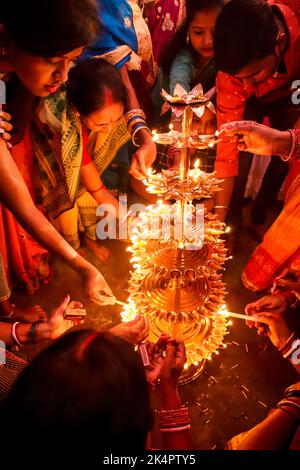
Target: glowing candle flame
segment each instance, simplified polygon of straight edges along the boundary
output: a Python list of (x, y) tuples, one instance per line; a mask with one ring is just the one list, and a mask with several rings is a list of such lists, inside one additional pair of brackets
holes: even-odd
[(200, 164), (200, 159), (197, 159), (194, 164), (194, 168), (197, 169), (199, 168)]

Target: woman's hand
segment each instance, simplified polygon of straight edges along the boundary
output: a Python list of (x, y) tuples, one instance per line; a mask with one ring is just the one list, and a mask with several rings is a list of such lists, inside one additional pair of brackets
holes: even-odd
[(111, 290), (103, 276), (98, 270), (91, 265), (88, 269), (84, 271), (83, 278), (83, 285), (85, 292), (87, 296), (91, 301), (100, 305), (115, 305), (115, 298)]
[(168, 335), (163, 333), (158, 339), (157, 343), (147, 343), (147, 351), (149, 357), (150, 365), (145, 368), (145, 374), (148, 382), (154, 385), (157, 381), (160, 376), (166, 353), (167, 345), (168, 341), (172, 338)]
[(2, 139), (6, 141), (7, 148), (10, 150), (12, 146), (9, 141), (11, 138), (11, 134), (10, 134), (13, 128), (13, 127), (10, 122), (11, 120), (11, 116), (8, 112), (0, 111), (0, 135)]
[(286, 296), (279, 293), (272, 295), (268, 295), (263, 297), (257, 301), (251, 303), (246, 306), (245, 311), (247, 315), (252, 315), (261, 312), (266, 311), (270, 311), (277, 314), (283, 314), (287, 309), (289, 305), (288, 300)]
[[(265, 296), (255, 302), (248, 304), (245, 309), (246, 314), (250, 316), (254, 315), (258, 313), (266, 311), (281, 315), (287, 310), (289, 306), (289, 302), (287, 296), (279, 294)], [(268, 334), (267, 326), (258, 322), (254, 322), (249, 320), (246, 323), (251, 329), (254, 325), (257, 329), (259, 335), (264, 335)]]
[(291, 334), (291, 332), (288, 327), (282, 315), (272, 312), (262, 312), (254, 315), (256, 322), (262, 323), (268, 326), (267, 334), (273, 344), (276, 348), (280, 348), (284, 345)]
[[(132, 157), (132, 161), (131, 166), (129, 172), (134, 178), (141, 179), (147, 177), (147, 171), (152, 165), (156, 158), (157, 153), (156, 144), (152, 141), (151, 137), (147, 130), (147, 135), (144, 135), (142, 144)], [(139, 132), (142, 133), (143, 129)]]
[(67, 308), (82, 308), (83, 306), (80, 302), (74, 301), (70, 302), (70, 296), (68, 295), (58, 307), (52, 311), (47, 321), (38, 325), (37, 334), (38, 340), (53, 340), (57, 338), (73, 327), (84, 323), (84, 320), (68, 320), (64, 319), (64, 313)]
[(242, 151), (246, 151), (266, 156), (271, 155), (289, 155), (292, 147), (292, 139), (291, 134), (287, 131), (280, 131), (252, 121), (235, 121), (222, 125), (221, 130), (228, 136), (236, 139), (238, 150)]
[(132, 321), (120, 323), (110, 329), (109, 332), (132, 344), (136, 345), (140, 343), (145, 340), (148, 334), (148, 323), (144, 316), (138, 314)]
[(186, 354), (184, 342), (173, 339), (170, 339), (167, 343), (166, 353), (164, 361), (161, 370), (160, 376), (160, 380), (161, 388), (167, 389), (176, 389), (178, 381), (183, 369), (186, 362)]

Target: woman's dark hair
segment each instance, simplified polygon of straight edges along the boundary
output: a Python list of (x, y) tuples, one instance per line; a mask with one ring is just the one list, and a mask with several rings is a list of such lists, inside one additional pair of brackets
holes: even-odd
[(114, 66), (102, 59), (93, 58), (83, 61), (70, 70), (67, 85), (67, 96), (69, 101), (77, 110), (83, 116), (87, 116), (91, 113), (105, 106), (107, 91), (111, 92), (111, 98), (114, 103), (121, 102), (126, 106), (127, 100), (127, 91), (122, 81), (120, 73)]
[(239, 72), (250, 63), (255, 60), (261, 60), (270, 54), (274, 53), (278, 31), (275, 15), (270, 5), (264, 0), (231, 0), (223, 8), (216, 22), (214, 37), (214, 53), (216, 64), (219, 70), (233, 75)]
[(203, 11), (209, 11), (213, 10), (217, 8), (222, 8), (224, 4), (225, 0), (187, 0), (186, 5), (186, 10), (187, 14), (185, 22), (181, 27), (175, 34), (169, 43), (165, 47), (162, 53), (160, 62), (162, 68), (165, 73), (169, 74), (173, 62), (176, 56), (181, 49), (186, 48), (191, 52), (194, 57), (195, 52), (190, 42), (187, 45), (187, 35), (190, 24), (193, 20), (196, 14)]
[(9, 435), (12, 428), (25, 431), (20, 440), (25, 444), (31, 442), (27, 449), (31, 448), (33, 443), (35, 450), (42, 443), (55, 442), (50, 451), (52, 455), (64, 449), (74, 456), (81, 456), (88, 448), (97, 456), (110, 450), (144, 451), (147, 432), (151, 429), (152, 421), (148, 388), (141, 359), (130, 344), (110, 334), (102, 334), (93, 330), (80, 330), (68, 334), (59, 339), (35, 358), (18, 379), (8, 396), (4, 411), (6, 431)]
[(11, 143), (15, 145), (21, 141), (24, 137), (29, 123), (31, 122), (33, 110), (38, 98), (31, 94), (31, 93), (25, 86), (16, 74), (12, 73), (6, 84), (6, 91), (7, 111), (11, 114), (12, 120), (11, 122), (13, 126)]
[(5, 32), (10, 40), (17, 45), (17, 47), (34, 56), (46, 57), (54, 57), (62, 55), (80, 47), (85, 46), (92, 43), (100, 29), (99, 15), (96, 0), (28, 0), (24, 1), (16, 0), (10, 0), (2, 2), (0, 12), (0, 22), (3, 26)]

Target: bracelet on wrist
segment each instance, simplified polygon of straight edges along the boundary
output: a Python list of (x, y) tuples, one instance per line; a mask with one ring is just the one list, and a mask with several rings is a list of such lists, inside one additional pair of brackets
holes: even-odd
[(11, 336), (15, 344), (21, 347), (25, 346), (25, 343), (22, 343), (19, 338), (17, 334), (17, 327), (20, 323), (21, 322), (16, 322), (12, 325)]
[(132, 141), (135, 146), (137, 147), (141, 146), (136, 142), (136, 133), (143, 129), (147, 130), (149, 133), (150, 135), (150, 130), (148, 126), (143, 124), (142, 125), (135, 129), (132, 135)]
[(94, 190), (88, 190), (88, 192), (92, 194), (107, 188), (105, 186), (102, 182), (101, 186)]
[(299, 349), (299, 346), (300, 340), (295, 337), (294, 337), (292, 342), (293, 343), (289, 344), (289, 348), (288, 350), (284, 349), (285, 350), (281, 352), (282, 356), (286, 359), (290, 357), (295, 351)]
[(294, 389), (293, 386), (289, 386), (284, 392), (284, 398), (294, 397), (300, 399), (300, 390), (298, 389)]
[(289, 415), (290, 418), (292, 418), (293, 424), (298, 426), (299, 422), (299, 419), (295, 418), (295, 417), (292, 412), (291, 412), (282, 405), (276, 405), (276, 407), (271, 411), (280, 410), (286, 414)]
[(282, 354), (287, 351), (290, 347), (295, 336), (295, 332), (292, 332), (291, 334), (285, 342), (279, 349), (278, 347), (278, 351)]
[(280, 406), (278, 407), (285, 406), (289, 406), (298, 410), (299, 414), (299, 419), (300, 417), (300, 403), (297, 403), (291, 400), (289, 400), (285, 398), (284, 398), (275, 406)]
[(35, 344), (37, 341), (37, 329), (39, 324), (44, 323), (44, 321), (40, 320), (39, 321), (33, 322), (27, 336), (26, 344)]
[(177, 409), (163, 410), (158, 411), (159, 420), (160, 424), (160, 428), (161, 432), (177, 432), (186, 430), (190, 429), (189, 408), (185, 406)]

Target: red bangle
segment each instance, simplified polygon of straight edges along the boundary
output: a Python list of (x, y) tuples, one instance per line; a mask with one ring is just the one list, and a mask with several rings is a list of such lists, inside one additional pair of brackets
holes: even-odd
[(102, 185), (98, 188), (94, 190), (88, 190), (91, 194), (95, 193), (101, 190), (105, 189), (105, 186), (102, 182)]

